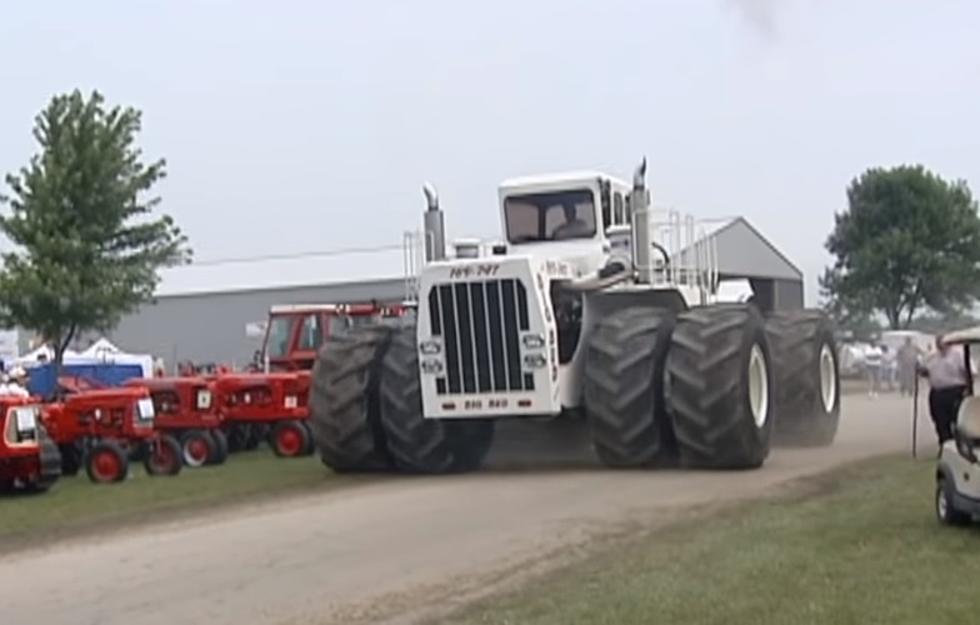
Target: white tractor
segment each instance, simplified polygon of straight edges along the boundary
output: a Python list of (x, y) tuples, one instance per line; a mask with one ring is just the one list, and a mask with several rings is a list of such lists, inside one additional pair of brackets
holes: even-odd
[(462, 239), (447, 255), (442, 214), (434, 189), (425, 186), (424, 259), (412, 283), (417, 299), (416, 315), (398, 327), (380, 324), (338, 337), (318, 356), (309, 407), (317, 445), (325, 464), (338, 471), (397, 470), (427, 474), (478, 469), (489, 449), (496, 419), (538, 417), (586, 418), (599, 460), (609, 467), (675, 466), (734, 469), (759, 467), (767, 458), (773, 436), (801, 445), (830, 445), (836, 433), (839, 413), (838, 365), (831, 324), (818, 310), (763, 314), (753, 302), (748, 281), (720, 281), (714, 244), (691, 218), (651, 208), (643, 161), (630, 184), (602, 173), (586, 172), (506, 180), (498, 189), (504, 241), (488, 244)]

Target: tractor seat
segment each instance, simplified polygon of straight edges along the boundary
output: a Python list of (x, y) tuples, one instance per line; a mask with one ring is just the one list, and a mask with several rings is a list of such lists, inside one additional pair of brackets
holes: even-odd
[(960, 405), (956, 423), (957, 433), (969, 440), (974, 441), (980, 441), (980, 397), (969, 396), (964, 398)]

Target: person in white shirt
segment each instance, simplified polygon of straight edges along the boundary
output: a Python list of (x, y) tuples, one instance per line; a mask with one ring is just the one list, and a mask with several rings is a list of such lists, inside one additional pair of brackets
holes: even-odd
[(25, 397), (30, 396), (27, 386), (28, 377), (26, 371), (21, 367), (18, 366), (13, 369), (0, 386), (0, 395), (15, 395)]
[(880, 347), (873, 342), (865, 352), (865, 368), (869, 384), (869, 396), (875, 396), (880, 392), (881, 374), (883, 359), (883, 353)]
[(963, 352), (944, 343), (942, 336), (936, 336), (937, 351), (930, 355), (920, 370), (920, 374), (928, 378), (930, 389), (928, 401), (931, 415), (940, 445), (953, 438), (952, 425), (956, 419), (959, 406), (967, 390), (967, 386), (971, 379), (971, 373), (967, 371)]

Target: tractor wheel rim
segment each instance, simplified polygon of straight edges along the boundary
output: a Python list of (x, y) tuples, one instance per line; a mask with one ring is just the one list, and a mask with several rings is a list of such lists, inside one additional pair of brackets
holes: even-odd
[(206, 462), (208, 454), (207, 444), (203, 439), (197, 438), (193, 438), (184, 445), (184, 460), (187, 465), (195, 467), (203, 465)]
[(748, 368), (749, 403), (753, 418), (757, 427), (761, 429), (765, 425), (768, 418), (769, 402), (769, 389), (767, 364), (765, 356), (760, 346), (756, 343), (751, 349)]
[(280, 430), (277, 438), (277, 442), (280, 450), (283, 455), (290, 456), (298, 454), (302, 446), (302, 437), (295, 427), (287, 427)]
[(835, 364), (833, 354), (829, 345), (823, 344), (820, 355), (819, 368), (821, 396), (825, 412), (830, 413), (835, 409), (837, 400), (837, 379), (835, 373)]
[(158, 442), (155, 446), (152, 456), (152, 458), (154, 465), (158, 471), (163, 471), (171, 469), (174, 465), (176, 459), (172, 451), (169, 446), (165, 445), (161, 442)]
[(948, 503), (945, 494), (944, 490), (941, 488), (937, 490), (937, 510), (939, 518), (943, 520), (947, 519), (948, 509)]
[(110, 481), (114, 479), (119, 475), (121, 468), (119, 460), (115, 453), (107, 451), (98, 452), (93, 460), (93, 468), (97, 478), (101, 481)]

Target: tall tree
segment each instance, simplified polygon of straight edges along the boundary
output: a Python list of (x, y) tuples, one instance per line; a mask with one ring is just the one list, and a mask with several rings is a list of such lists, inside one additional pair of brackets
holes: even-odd
[(930, 309), (939, 313), (957, 311), (973, 303), (980, 292), (980, 220), (977, 203), (965, 181), (949, 182), (920, 166), (902, 166), (890, 169), (872, 168), (851, 183), (847, 191), (848, 209), (835, 216), (835, 226), (825, 246), (837, 258), (821, 279), (822, 290), (835, 308), (855, 314), (878, 313), (884, 315), (892, 329), (906, 327), (918, 311)]
[(133, 108), (106, 107), (102, 94), (93, 91), (87, 98), (78, 91), (54, 97), (36, 117), (33, 134), (41, 150), (18, 173), (5, 176), (11, 193), (0, 198), (10, 209), (0, 216), (0, 230), (16, 247), (2, 256), (3, 266), (0, 270), (0, 323), (36, 331), (53, 344), (58, 367), (71, 340), (81, 331), (108, 330), (125, 314), (151, 298), (158, 283), (158, 268), (188, 261), (190, 254), (186, 238), (168, 215), (152, 216), (161, 198), (147, 195), (155, 183), (165, 175), (165, 160), (144, 163), (135, 139), (141, 129), (141, 113)]

